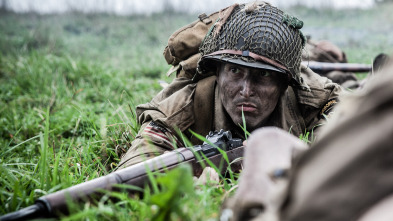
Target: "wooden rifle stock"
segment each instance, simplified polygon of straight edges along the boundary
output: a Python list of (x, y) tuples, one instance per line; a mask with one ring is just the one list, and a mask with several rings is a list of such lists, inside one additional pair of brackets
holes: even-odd
[[(222, 154), (217, 147), (225, 151), (229, 162), (231, 162), (243, 156), (243, 148), (241, 139), (233, 139), (229, 131), (225, 132), (221, 131), (220, 132), (210, 133), (207, 137), (215, 146), (206, 143), (189, 148), (179, 148), (175, 150), (145, 161), (117, 171), (111, 173), (105, 176), (94, 179), (39, 198), (34, 205), (27, 207), (15, 212), (10, 213), (0, 217), (0, 221), (19, 220), (25, 220), (46, 217), (56, 217), (58, 213), (68, 214), (67, 200), (74, 202), (81, 202), (102, 196), (102, 190), (111, 191), (119, 191), (115, 184), (128, 184), (142, 188), (149, 183), (148, 172), (164, 172), (174, 168), (182, 164), (191, 164), (195, 176), (200, 176), (203, 170), (203, 165), (206, 165), (206, 159), (221, 169), (221, 173), (225, 173), (228, 165)], [(230, 164), (232, 170), (237, 171), (241, 169), (241, 160)], [(199, 161), (195, 154), (202, 154), (207, 157)]]

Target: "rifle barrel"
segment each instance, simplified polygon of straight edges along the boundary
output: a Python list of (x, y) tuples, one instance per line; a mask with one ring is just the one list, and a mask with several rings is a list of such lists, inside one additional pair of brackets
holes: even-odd
[(42, 218), (46, 216), (42, 216), (48, 212), (47, 208), (41, 203), (37, 203), (17, 211), (1, 216), (0, 219), (2, 221), (19, 221), (31, 219), (36, 218)]
[(326, 73), (332, 71), (353, 72), (369, 72), (373, 69), (371, 65), (356, 63), (331, 63), (327, 62), (307, 61), (303, 61), (302, 64), (317, 73)]
[[(98, 196), (102, 195), (102, 190), (117, 191), (116, 184), (128, 184), (139, 187), (144, 187), (148, 182), (147, 171), (156, 171), (160, 172), (177, 167), (179, 165), (185, 163), (191, 164), (194, 171), (194, 175), (200, 175), (203, 169), (202, 162), (206, 160), (198, 161), (194, 154), (194, 150), (190, 148), (179, 148), (175, 150), (145, 161), (128, 167), (111, 173), (105, 176), (100, 177), (44, 196), (39, 198), (34, 205), (22, 209), (18, 211), (7, 214), (0, 217), (0, 221), (25, 220), (33, 218), (48, 217), (56, 217), (58, 213), (68, 214), (67, 198), (74, 202), (80, 202), (84, 200), (94, 199)], [(243, 156), (243, 146), (236, 146), (235, 148), (226, 151), (228, 159), (232, 161), (237, 158)], [(221, 154), (217, 154), (207, 158), (216, 165), (221, 165), (224, 161)], [(236, 163), (230, 166), (236, 169), (240, 169), (240, 163)], [(200, 145), (199, 148), (205, 147)]]
[[(126, 168), (113, 172), (105, 176), (100, 177), (68, 188), (51, 194), (45, 195), (37, 200), (47, 205), (52, 216), (59, 212), (64, 214), (68, 214), (68, 210), (66, 202), (68, 196), (73, 202), (77, 202), (83, 200), (96, 197), (102, 195), (102, 190), (115, 191), (116, 189), (115, 184), (128, 184), (140, 187), (144, 186), (148, 179), (146, 175), (147, 171), (161, 171), (170, 166), (177, 165), (194, 157), (193, 153), (188, 148), (179, 148), (175, 150)], [(139, 177), (143, 177), (143, 179), (138, 179)], [(134, 180), (140, 181), (135, 183)]]
[(194, 158), (194, 155), (190, 149), (186, 148), (179, 148), (175, 150), (145, 161), (117, 171), (111, 173), (105, 176), (99, 177), (94, 179), (44, 196), (37, 199), (36, 203), (30, 206), (15, 212), (10, 213), (0, 217), (0, 221), (23, 220), (40, 217), (44, 214), (47, 217), (55, 217), (59, 212), (63, 214), (68, 214), (67, 199), (69, 199), (74, 202), (80, 202), (81, 200), (92, 199), (102, 195), (102, 190), (106, 190), (111, 191), (116, 190), (115, 184), (129, 184), (139, 187), (143, 187), (148, 180), (147, 171), (161, 171), (169, 167), (174, 167), (184, 161), (188, 161)]

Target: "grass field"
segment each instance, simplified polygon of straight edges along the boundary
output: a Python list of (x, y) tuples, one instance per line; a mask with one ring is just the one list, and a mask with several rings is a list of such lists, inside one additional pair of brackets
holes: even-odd
[[(147, 17), (141, 16), (120, 17), (109, 15), (85, 15), (81, 14), (51, 15), (17, 14), (0, 12), (0, 215), (31, 205), (40, 196), (110, 173), (117, 165), (120, 155), (129, 145), (138, 128), (133, 112), (136, 104), (148, 102), (161, 88), (157, 80), (172, 81), (164, 75), (169, 67), (161, 54), (171, 33), (196, 19), (197, 15), (169, 14), (158, 14)], [(104, 197), (97, 205), (88, 204), (73, 208), (73, 215), (62, 219), (67, 220), (145, 220), (160, 219), (166, 213), (172, 214), (171, 220), (217, 220), (221, 202), (230, 189), (237, 183), (233, 180), (226, 180), (219, 186), (203, 186), (195, 189), (190, 171), (183, 167), (162, 181), (173, 194), (168, 202), (161, 202), (164, 192), (146, 191), (144, 199), (130, 198), (125, 194), (116, 195), (119, 201), (113, 202)], [(345, 51), (350, 62), (371, 63), (374, 56), (381, 52), (392, 54), (393, 4), (385, 4), (369, 10), (334, 11), (330, 10), (316, 11), (303, 8), (291, 8), (290, 12), (305, 21), (304, 32), (317, 40), (328, 39), (335, 43)]]

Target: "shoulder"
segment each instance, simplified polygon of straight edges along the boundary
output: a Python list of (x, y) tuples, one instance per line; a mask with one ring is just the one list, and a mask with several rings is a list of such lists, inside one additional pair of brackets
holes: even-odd
[(303, 105), (307, 105), (316, 108), (323, 108), (326, 104), (332, 100), (337, 100), (342, 92), (342, 88), (338, 84), (334, 83), (330, 80), (317, 74), (310, 69), (302, 65), (301, 72), (301, 76), (304, 82), (308, 85), (309, 89), (298, 88), (294, 88), (297, 94), (298, 102)]
[[(152, 120), (159, 122), (165, 126), (173, 129), (177, 128), (183, 131), (190, 127), (195, 121), (194, 105), (195, 95), (199, 91), (205, 91), (199, 89), (202, 85), (202, 88), (215, 86), (211, 83), (207, 83), (208, 79), (201, 80), (196, 83), (187, 78), (176, 78), (168, 87), (164, 89), (152, 99), (149, 103), (138, 105), (136, 110), (138, 118), (138, 122), (141, 124)], [(204, 100), (209, 100), (209, 97), (203, 97)]]
[(301, 70), (301, 76), (304, 82), (308, 85), (308, 89), (302, 88), (293, 88), (297, 102), (305, 123), (308, 131), (314, 130), (317, 127), (325, 122), (325, 119), (330, 113), (338, 102), (339, 98), (343, 91), (341, 87), (327, 78), (319, 75), (315, 73), (310, 69), (303, 66)]

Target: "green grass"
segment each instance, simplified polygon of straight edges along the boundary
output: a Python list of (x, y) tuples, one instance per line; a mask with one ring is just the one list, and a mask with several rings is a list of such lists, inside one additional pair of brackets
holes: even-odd
[[(163, 58), (162, 53), (168, 38), (172, 32), (196, 19), (196, 15), (160, 14), (147, 17), (143, 16), (118, 17), (110, 15), (87, 15), (77, 14), (55, 15), (14, 14), (1, 12), (0, 18), (0, 215), (31, 205), (40, 196), (110, 173), (116, 167), (120, 156), (129, 146), (139, 127), (133, 114), (136, 104), (147, 102), (161, 89), (158, 80), (172, 81), (164, 75), (169, 67)], [(166, 178), (158, 179), (173, 195), (146, 190), (144, 199), (132, 198), (123, 193), (112, 193), (118, 201), (113, 203), (107, 196), (100, 200), (97, 205), (87, 204), (80, 207), (73, 206), (73, 216), (62, 218), (66, 220), (149, 220), (169, 216), (176, 220), (216, 220), (223, 197), (236, 183), (235, 178), (222, 181), (221, 186), (193, 186), (189, 169), (183, 167)], [(370, 63), (373, 57), (380, 52), (392, 53), (388, 45), (393, 45), (387, 33), (392, 33), (393, 22), (390, 14), (393, 4), (366, 11), (356, 10), (341, 12), (328, 11), (316, 12), (300, 8), (291, 9), (292, 13), (305, 21), (305, 34), (310, 34), (316, 38), (323, 37), (334, 42), (344, 49), (350, 61)], [(169, 200), (166, 205), (159, 201), (163, 197)], [(179, 182), (172, 182), (181, 179), (184, 184), (179, 190)], [(329, 15), (329, 19), (323, 19), (322, 13)]]

